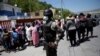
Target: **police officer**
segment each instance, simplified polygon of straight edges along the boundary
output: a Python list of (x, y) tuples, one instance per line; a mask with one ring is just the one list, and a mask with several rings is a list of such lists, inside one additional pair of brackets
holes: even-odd
[(75, 46), (76, 44), (76, 29), (75, 18), (70, 19), (67, 23), (66, 28), (66, 29), (68, 33), (69, 38), (71, 46)]
[(90, 31), (91, 35), (92, 37), (93, 35), (93, 21), (91, 17), (91, 14), (87, 14), (87, 38)]
[(57, 47), (56, 36), (56, 29), (55, 31), (56, 28), (54, 24), (53, 23), (53, 19), (52, 21), (53, 14), (51, 10), (50, 9), (46, 9), (44, 12), (44, 16), (43, 21), (44, 25), (43, 26), (43, 36), (45, 40), (44, 42), (44, 46), (46, 50), (46, 56), (57, 56), (57, 49), (56, 51)]
[[(82, 13), (80, 13), (79, 16), (79, 20), (77, 24), (77, 28), (79, 41), (81, 41), (79, 40), (84, 40), (85, 36), (86, 23), (87, 22), (85, 18), (85, 15)], [(81, 38), (81, 33), (82, 35), (82, 39)]]

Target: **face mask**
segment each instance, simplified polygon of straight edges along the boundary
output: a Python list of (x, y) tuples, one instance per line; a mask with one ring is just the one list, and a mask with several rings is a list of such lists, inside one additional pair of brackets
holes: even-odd
[(44, 21), (47, 21), (48, 19), (47, 15), (46, 17), (45, 15), (43, 18)]
[(46, 21), (43, 21), (43, 24), (46, 24)]

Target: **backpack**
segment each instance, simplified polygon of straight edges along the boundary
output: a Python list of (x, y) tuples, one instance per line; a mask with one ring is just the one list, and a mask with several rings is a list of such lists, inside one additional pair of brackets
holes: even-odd
[(86, 22), (84, 21), (79, 21), (78, 25), (79, 23), (79, 28), (82, 29), (86, 27)]
[(88, 23), (87, 26), (88, 27), (93, 27), (93, 21), (94, 20), (90, 19), (86, 22)]
[(75, 20), (69, 20), (67, 23), (66, 29), (69, 30), (71, 30), (76, 29), (76, 25)]

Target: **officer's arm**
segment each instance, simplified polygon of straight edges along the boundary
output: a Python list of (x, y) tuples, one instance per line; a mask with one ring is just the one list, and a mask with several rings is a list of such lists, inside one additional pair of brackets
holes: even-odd
[[(57, 26), (55, 22), (53, 22), (51, 26), (51, 29), (57, 32)], [(59, 43), (57, 36), (56, 39), (55, 44), (59, 45), (58, 44), (58, 41)]]

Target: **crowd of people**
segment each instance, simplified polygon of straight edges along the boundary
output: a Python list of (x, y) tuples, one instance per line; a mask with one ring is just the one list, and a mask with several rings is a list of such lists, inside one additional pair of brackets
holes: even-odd
[[(0, 44), (4, 46), (2, 47), (4, 47), (6, 51), (10, 51), (12, 50), (16, 51), (17, 49), (20, 50), (25, 49), (26, 45), (24, 44), (28, 43), (28, 47), (30, 45), (34, 45), (32, 46), (38, 47), (40, 43), (41, 38), (45, 40), (43, 40), (44, 48), (42, 49), (46, 50), (46, 52), (47, 56), (57, 56), (56, 50), (59, 42), (62, 38), (63, 41), (64, 37), (63, 39), (64, 35), (65, 37), (64, 32), (66, 32), (66, 36), (67, 40), (71, 40), (70, 41), (71, 46), (75, 46), (79, 44), (82, 41), (84, 41), (84, 39), (89, 37), (89, 31), (91, 34), (91, 38), (93, 35), (93, 27), (97, 26), (96, 25), (96, 20), (94, 20), (91, 16), (91, 14), (83, 15), (85, 14), (81, 13), (78, 15), (73, 15), (69, 16), (69, 19), (71, 20), (60, 20), (62, 19), (54, 20), (53, 22), (52, 18), (52, 14), (51, 10), (47, 10), (46, 12), (45, 10), (43, 21), (36, 20), (34, 21), (30, 24), (26, 24), (16, 25), (16, 27), (12, 28), (13, 29), (9, 31), (6, 29), (2, 29), (2, 27), (0, 27)], [(78, 35), (78, 39), (77, 40), (76, 35)]]
[(12, 50), (16, 51), (18, 49), (19, 50), (23, 50), (26, 46), (25, 45), (27, 42), (27, 45), (32, 45), (36, 47), (40, 46), (39, 45), (40, 38), (41, 36), (40, 37), (41, 33), (41, 29), (40, 31), (41, 27), (42, 24), (41, 21), (35, 20), (37, 21), (35, 21), (30, 24), (25, 24), (27, 25), (23, 24), (16, 25), (16, 27), (14, 27), (10, 30), (7, 30), (7, 27), (6, 29), (2, 29), (2, 27), (0, 27), (0, 44), (4, 46), (2, 47), (4, 47), (6, 51), (11, 51)]
[[(91, 14), (83, 15), (85, 14), (81, 13), (77, 16), (78, 15), (70, 16), (70, 19), (72, 20), (68, 20), (65, 25), (67, 34), (66, 38), (67, 36), (67, 40), (70, 40), (71, 46), (75, 46), (78, 45), (78, 44), (86, 39), (90, 40), (89, 39), (89, 31), (91, 33), (91, 37), (93, 37), (93, 27), (97, 26), (96, 25), (96, 20), (95, 19), (91, 17)], [(77, 40), (76, 36), (77, 34), (78, 38)]]

